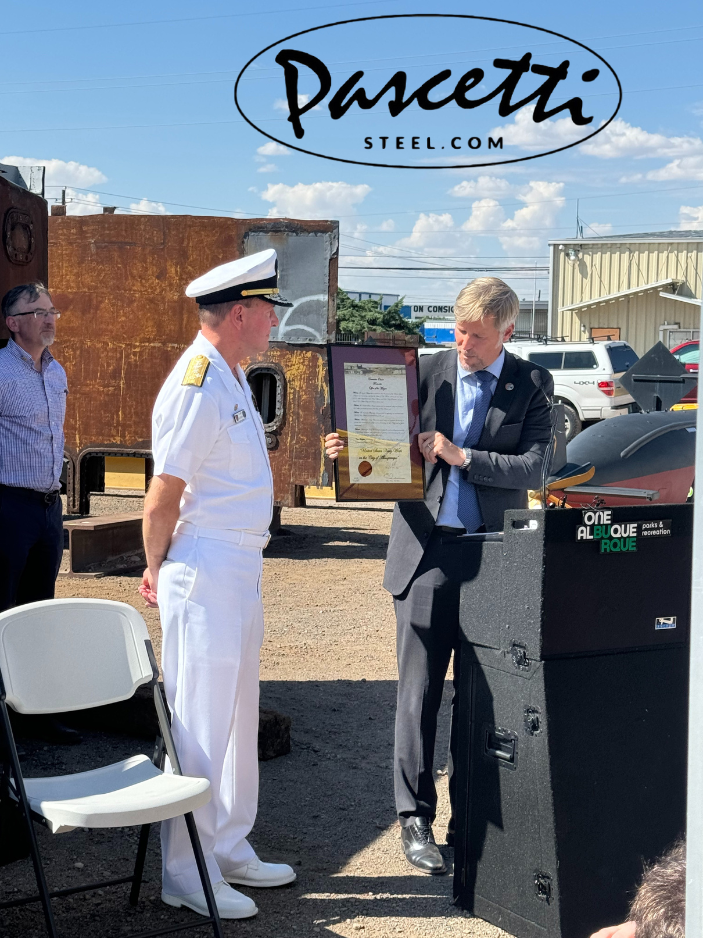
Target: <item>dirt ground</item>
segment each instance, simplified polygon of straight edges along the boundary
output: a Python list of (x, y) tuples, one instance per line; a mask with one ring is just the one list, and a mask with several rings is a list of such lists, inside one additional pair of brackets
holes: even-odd
[[(393, 805), (392, 756), (396, 678), (394, 621), (391, 598), (380, 587), (392, 509), (389, 505), (363, 505), (341, 509), (332, 503), (316, 502), (310, 508), (283, 510), (283, 534), (272, 541), (263, 561), (266, 637), (262, 652), (261, 706), (278, 710), (292, 717), (292, 753), (260, 765), (261, 785), (258, 817), (250, 839), (262, 859), (293, 863), (299, 878), (289, 888), (249, 891), (260, 909), (257, 918), (225, 924), (225, 934), (257, 938), (291, 938), (318, 935), (431, 938), (501, 938), (505, 933), (456, 909), (452, 904), (451, 849), (442, 846), (451, 874), (432, 878), (415, 872), (403, 859)], [(160, 864), (158, 832), (153, 829), (142, 899), (137, 911), (128, 907), (126, 886), (54, 901), (57, 924), (61, 935), (111, 937), (198, 919), (193, 912), (169, 909), (160, 902)], [(39, 830), (50, 889), (129, 874), (136, 845), (136, 831), (74, 832), (56, 837)], [(22, 741), (26, 775), (48, 775), (94, 767), (151, 748), (145, 741), (90, 731), (79, 747), (52, 747), (36, 740)], [(157, 654), (161, 646), (158, 612), (144, 607), (136, 591), (139, 578), (135, 575), (93, 579), (59, 578), (57, 597), (100, 597), (130, 602), (144, 613)], [(0, 911), (0, 938), (29, 938), (46, 934), (38, 905)], [(449, 690), (447, 684), (436, 758), (440, 804), (434, 832), (443, 845), (447, 816), (446, 760)], [(0, 869), (0, 896), (10, 900), (34, 888), (29, 860)], [(92, 513), (141, 510), (140, 498), (94, 497)]]

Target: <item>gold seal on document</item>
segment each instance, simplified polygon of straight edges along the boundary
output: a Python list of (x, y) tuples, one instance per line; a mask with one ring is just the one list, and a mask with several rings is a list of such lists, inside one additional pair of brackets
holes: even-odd
[(205, 378), (210, 363), (208, 358), (203, 355), (199, 355), (191, 359), (189, 363), (182, 382), (183, 386), (194, 386), (201, 387)]

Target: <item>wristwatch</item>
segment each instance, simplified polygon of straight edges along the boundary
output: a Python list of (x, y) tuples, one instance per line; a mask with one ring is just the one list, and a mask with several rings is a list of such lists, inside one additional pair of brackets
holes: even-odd
[(467, 448), (462, 448), (462, 452), (464, 453), (464, 461), (459, 468), (462, 470), (467, 470), (471, 463), (471, 450)]

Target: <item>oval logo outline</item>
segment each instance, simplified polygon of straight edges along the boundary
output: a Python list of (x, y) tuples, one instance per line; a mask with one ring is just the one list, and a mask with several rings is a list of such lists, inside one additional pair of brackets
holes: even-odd
[[(250, 58), (240, 71), (235, 82), (234, 91), (234, 103), (243, 119), (259, 133), (271, 140), (293, 150), (319, 158), (355, 165), (383, 168), (426, 170), (449, 169), (468, 169), (504, 165), (531, 160), (561, 152), (584, 143), (604, 130), (616, 117), (621, 107), (623, 96), (622, 84), (613, 67), (599, 54), (585, 44), (550, 29), (501, 18), (464, 14), (437, 14), (417, 13), (413, 14), (389, 14), (357, 18), (329, 23), (299, 31), (270, 44)], [(300, 36), (337, 26), (380, 20), (405, 19), (411, 18), (443, 18), (476, 20), (495, 23), (503, 23), (548, 34), (580, 47), (602, 62), (614, 77), (618, 90), (618, 99), (616, 107), (610, 117), (592, 133), (569, 144), (538, 153), (515, 158), (495, 161), (438, 165), (436, 166), (382, 163), (351, 159), (319, 153), (277, 138), (263, 130), (248, 117), (240, 105), (237, 94), (240, 81), (245, 72), (254, 61), (273, 48)]]

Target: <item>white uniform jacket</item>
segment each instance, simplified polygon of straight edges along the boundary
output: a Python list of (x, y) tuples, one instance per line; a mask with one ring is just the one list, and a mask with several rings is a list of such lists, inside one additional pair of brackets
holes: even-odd
[[(155, 476), (164, 473), (181, 478), (186, 484), (180, 507), (180, 525), (188, 529), (194, 524), (205, 537), (208, 529), (240, 530), (262, 535), (267, 534), (272, 515), (273, 501), (273, 484), (262, 421), (253, 401), (248, 383), (240, 366), (236, 366), (236, 377), (216, 348), (199, 332), (194, 342), (184, 353), (166, 380), (155, 402), (152, 421), (152, 446)], [(202, 386), (182, 383), (191, 360), (198, 355), (207, 357), (209, 364)]]

